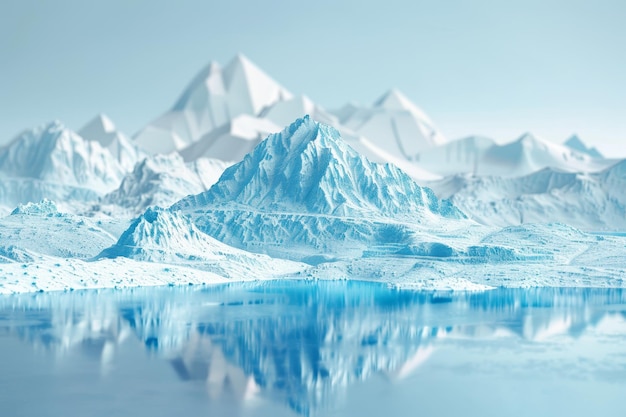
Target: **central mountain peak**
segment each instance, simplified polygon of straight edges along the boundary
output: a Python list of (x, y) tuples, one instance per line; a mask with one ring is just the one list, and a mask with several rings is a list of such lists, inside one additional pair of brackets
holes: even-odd
[(430, 189), (420, 187), (410, 177), (393, 165), (372, 163), (345, 143), (337, 130), (306, 117), (297, 120), (280, 133), (270, 135), (240, 162), (227, 169), (218, 182), (208, 192), (182, 200), (178, 205), (179, 208), (194, 207), (207, 204), (220, 206), (235, 203), (238, 207), (245, 206), (256, 211), (278, 213), (304, 213), (339, 216), (356, 216), (393, 217), (398, 214), (414, 215), (428, 212), (446, 217), (461, 218), (462, 214), (448, 202), (437, 199)]

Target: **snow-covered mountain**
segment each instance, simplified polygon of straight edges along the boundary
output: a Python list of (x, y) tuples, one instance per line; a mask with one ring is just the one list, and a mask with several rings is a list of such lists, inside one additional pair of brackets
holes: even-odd
[(166, 153), (183, 148), (196, 141), (209, 132), (227, 123), (239, 115), (257, 116), (270, 105), (282, 100), (290, 100), (293, 96), (285, 89), (240, 53), (223, 69), (218, 63), (212, 62), (193, 79), (171, 110), (167, 112), (140, 131), (135, 138), (137, 144), (151, 153)]
[(352, 104), (348, 104), (335, 113), (341, 125), (366, 138), (377, 147), (389, 153), (395, 157), (411, 161), (416, 160), (418, 153), (446, 142), (445, 138), (425, 113), (398, 90), (392, 89), (379, 98), (372, 107), (363, 107)]
[(103, 148), (98, 142), (86, 140), (57, 121), (38, 128), (25, 131), (0, 150), (0, 205), (11, 206), (32, 201), (38, 201), (44, 198), (60, 200), (92, 200), (118, 186), (124, 174), (124, 170), (108, 150)]
[(209, 189), (219, 178), (228, 165), (220, 160), (199, 158), (187, 164), (177, 152), (167, 155), (157, 155), (149, 157), (138, 163), (132, 171), (124, 177), (119, 188), (105, 195), (100, 202), (104, 205), (116, 205), (128, 209), (132, 215), (140, 215), (150, 206), (154, 205), (164, 207), (170, 206), (186, 196), (200, 193)]
[(471, 218), (481, 223), (496, 226), (513, 225), (523, 223), (563, 222), (584, 230), (626, 230), (626, 161), (623, 161), (598, 173), (579, 173), (565, 172), (547, 168), (526, 176), (510, 178), (494, 176), (477, 177), (469, 175), (457, 175), (429, 184), (441, 198), (449, 198)]
[(592, 158), (596, 158), (600, 159), (605, 157), (594, 147), (588, 147), (578, 136), (574, 134), (564, 142), (564, 145), (570, 148), (579, 152), (584, 153), (592, 157)]
[(419, 186), (406, 174), (393, 165), (372, 163), (351, 148), (334, 128), (315, 122), (306, 115), (280, 133), (271, 135), (241, 161), (227, 169), (217, 183), (207, 192), (185, 198), (173, 207), (191, 213), (200, 229), (233, 246), (282, 255), (297, 247), (324, 251), (335, 245), (360, 247), (391, 242), (403, 236), (402, 223), (429, 225), (436, 229), (446, 220), (452, 221), (465, 219), (463, 213), (447, 201), (438, 199), (431, 190)]
[(417, 159), (418, 164), (427, 170), (444, 176), (470, 173), (476, 175), (487, 175), (507, 177), (514, 177), (526, 175), (539, 171), (545, 168), (551, 168), (567, 172), (595, 172), (605, 169), (618, 161), (594, 158), (584, 153), (566, 146), (553, 143), (530, 134), (526, 133), (516, 140), (505, 144), (498, 144), (487, 138), (473, 136), (465, 138), (423, 151)]
[(0, 173), (7, 177), (28, 178), (53, 182), (66, 185), (89, 188), (98, 191), (104, 191), (116, 188), (123, 175), (123, 170), (113, 156), (98, 143), (86, 140), (57, 121), (38, 128), (29, 130), (24, 132), (7, 145), (0, 149)]
[(99, 114), (78, 131), (78, 134), (86, 140), (98, 142), (102, 147), (108, 150), (115, 157), (122, 168), (126, 172), (131, 171), (135, 165), (144, 155), (130, 139), (124, 134), (117, 130), (110, 118), (103, 114)]
[(177, 207), (193, 207), (199, 205), (235, 204), (264, 212), (303, 213), (344, 216), (392, 217), (402, 215), (430, 215), (458, 219), (463, 217), (462, 213), (446, 201), (437, 199), (430, 190), (419, 186), (402, 171), (391, 165), (375, 164), (360, 155), (342, 140), (338, 131), (329, 126), (321, 124), (306, 116), (292, 124), (281, 133), (271, 135), (241, 161), (226, 170), (218, 183), (205, 193), (185, 199)]
[(253, 254), (227, 246), (198, 230), (192, 222), (180, 213), (155, 207), (147, 209), (145, 213), (136, 219), (122, 235), (116, 244), (102, 251), (98, 258), (114, 258), (120, 256), (146, 262), (192, 265), (196, 268), (215, 273), (223, 277), (244, 280), (252, 278), (257, 274), (265, 276), (293, 273), (303, 270), (304, 265), (284, 260), (276, 260), (264, 255)]

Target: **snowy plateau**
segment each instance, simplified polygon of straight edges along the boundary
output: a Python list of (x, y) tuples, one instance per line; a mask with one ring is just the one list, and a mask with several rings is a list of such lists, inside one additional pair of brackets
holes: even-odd
[(389, 90), (370, 106), (351, 103), (337, 110), (326, 110), (304, 95), (294, 95), (241, 54), (225, 66), (211, 62), (190, 83), (172, 107), (131, 137), (119, 131), (108, 117), (100, 114), (75, 132), (58, 120), (22, 132), (0, 150), (0, 294), (23, 292), (164, 285), (182, 285), (270, 279), (348, 279), (376, 281), (403, 288), (480, 291), (496, 287), (626, 287), (626, 160), (608, 159), (574, 135), (561, 145), (527, 133), (506, 144), (477, 135), (450, 141), (420, 108), (398, 90)]

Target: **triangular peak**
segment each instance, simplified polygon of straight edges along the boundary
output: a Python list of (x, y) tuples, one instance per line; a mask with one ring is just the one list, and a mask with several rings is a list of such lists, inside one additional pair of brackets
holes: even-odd
[(294, 96), (276, 81), (241, 53), (235, 56), (223, 70), (223, 76), (226, 87), (231, 93), (242, 89), (246, 90), (238, 92), (241, 94), (247, 93), (252, 101), (253, 111), (256, 115), (265, 107), (272, 104), (277, 101), (290, 99)]
[(604, 156), (594, 147), (587, 146), (580, 138), (577, 134), (574, 134), (568, 138), (564, 143), (564, 145), (571, 149), (584, 153), (592, 157), (597, 158), (604, 158)]
[(586, 149), (587, 147), (577, 134), (572, 134), (564, 143), (565, 145), (574, 148), (578, 149), (581, 148)]
[(404, 111), (409, 111), (421, 119), (429, 120), (425, 113), (415, 104), (396, 88), (392, 88), (383, 95), (374, 103), (374, 107), (382, 108), (387, 110)]
[(514, 142), (538, 142), (543, 141), (531, 132), (524, 132), (522, 135), (517, 138)]
[(77, 132), (82, 136), (86, 136), (82, 133), (90, 132), (89, 133), (99, 132), (97, 133), (112, 133), (116, 131), (116, 128), (113, 122), (106, 114), (100, 113), (92, 119)]
[(210, 89), (215, 94), (223, 94), (222, 69), (219, 63), (215, 61), (212, 61), (202, 69), (187, 86), (173, 107), (173, 110), (180, 110), (184, 109), (195, 91), (204, 86)]

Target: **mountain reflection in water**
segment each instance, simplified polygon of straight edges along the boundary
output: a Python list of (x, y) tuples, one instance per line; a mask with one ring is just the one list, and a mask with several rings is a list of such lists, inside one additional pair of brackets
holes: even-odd
[[(272, 282), (203, 287), (144, 289), (121, 291), (90, 291), (67, 293), (45, 293), (0, 297), (0, 338), (16, 336), (54, 358), (71, 357), (81, 351), (92, 362), (98, 362), (101, 375), (105, 377), (115, 366), (116, 356), (128, 341), (139, 340), (147, 353), (168, 362), (181, 381), (203, 381), (208, 402), (226, 398), (241, 405), (261, 398), (285, 406), (298, 414), (310, 415), (340, 407), (349, 388), (378, 376), (392, 384), (399, 384), (415, 375), (436, 351), (456, 341), (486, 342), (498, 339), (515, 341), (537, 347), (546, 342), (570, 343), (607, 318), (617, 323), (626, 323), (626, 292), (620, 289), (500, 289), (479, 293), (425, 292), (403, 291), (372, 283), (276, 281)], [(626, 333), (626, 325), (619, 328)]]

